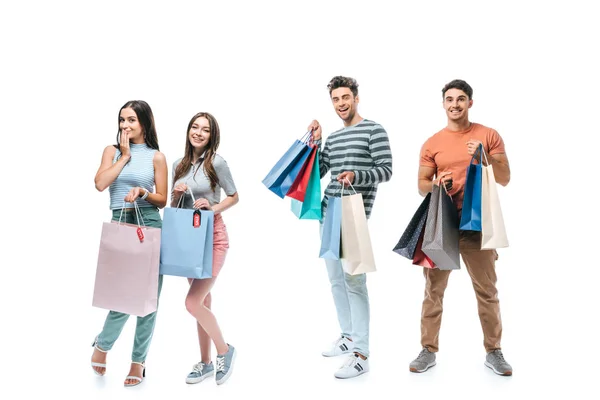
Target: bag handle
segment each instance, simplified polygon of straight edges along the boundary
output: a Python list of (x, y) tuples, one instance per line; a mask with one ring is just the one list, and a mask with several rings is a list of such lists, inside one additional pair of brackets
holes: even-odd
[[(138, 228), (141, 228), (139, 222), (142, 221), (142, 226), (146, 227), (146, 226), (140, 211), (136, 199), (133, 203), (137, 218), (136, 217)], [(119, 218), (118, 224), (121, 225), (122, 215), (123, 217), (123, 211), (125, 207), (126, 202), (124, 200), (122, 209), (121, 210)]]
[[(484, 160), (485, 158), (486, 166), (489, 166), (489, 162), (486, 153), (483, 148), (483, 144), (480, 144), (480, 146), (479, 150), (482, 155), (483, 153)], [(480, 156), (480, 164), (481, 162), (481, 154)]]
[(477, 149), (473, 155), (471, 159), (470, 164), (472, 164), (474, 159), (478, 156), (476, 155), (479, 154), (479, 164), (483, 165), (482, 160), (482, 154), (484, 159), (485, 159), (486, 165), (489, 165), (489, 161), (488, 160), (485, 152), (483, 148), (483, 144), (481, 142)]
[(300, 141), (305, 144), (309, 142), (313, 136), (312, 131), (311, 129), (310, 131), (308, 131), (301, 137)]
[(188, 185), (188, 189), (181, 195), (176, 208), (181, 208), (181, 207), (183, 204), (183, 200), (186, 193), (189, 193), (192, 198), (192, 201), (195, 202), (195, 198), (192, 191)]
[[(345, 181), (349, 183), (348, 184), (352, 189), (354, 192), (354, 194), (358, 194), (357, 193), (355, 189), (351, 183), (348, 178), (344, 178)], [(342, 193), (342, 197), (343, 195), (343, 191), (345, 186), (342, 183), (341, 187)], [(350, 191), (347, 189), (346, 189), (346, 190)]]

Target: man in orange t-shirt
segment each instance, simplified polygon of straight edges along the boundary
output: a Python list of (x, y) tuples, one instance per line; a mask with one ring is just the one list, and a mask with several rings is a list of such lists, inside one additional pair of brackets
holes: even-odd
[[(423, 196), (432, 191), (433, 185), (444, 184), (459, 212), (459, 220), (462, 207), (466, 172), (473, 156), (481, 143), (493, 170), (497, 183), (506, 186), (510, 179), (510, 169), (502, 139), (496, 130), (469, 121), (468, 112), (473, 103), (473, 91), (466, 81), (454, 80), (443, 88), (443, 103), (447, 116), (447, 126), (428, 139), (421, 148), (418, 176), (418, 192)], [(495, 262), (498, 256), (495, 250), (481, 250), (481, 232), (473, 231), (460, 231), (459, 247), (461, 256), (472, 281), (478, 304), (478, 310), (484, 336), (484, 346), (487, 353), (485, 364), (497, 374), (507, 376), (512, 374), (512, 368), (505, 360), (501, 351), (501, 340), (502, 328), (496, 282)], [(451, 270), (423, 268), (426, 283), (421, 322), (421, 344), (423, 348), (419, 355), (410, 365), (410, 372), (423, 372), (435, 365), (435, 354), (438, 350), (439, 334), (441, 323), (443, 297)]]

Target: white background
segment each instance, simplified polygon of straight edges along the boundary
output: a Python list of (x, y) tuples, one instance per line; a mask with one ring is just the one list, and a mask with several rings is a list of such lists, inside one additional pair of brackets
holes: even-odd
[[(379, 1), (312, 2), (190, 2), (110, 1), (98, 2), (2, 2), (0, 14), (0, 113), (3, 228), (2, 250), (0, 391), (3, 398), (45, 397), (51, 394), (82, 398), (243, 398), (344, 398), (348, 396), (391, 398), (518, 398), (582, 394), (592, 390), (597, 349), (598, 202), (591, 193), (597, 181), (599, 66), (596, 52), (600, 31), (589, 1), (414, 2), (392, 5)], [(234, 374), (223, 387), (211, 381), (186, 386), (184, 378), (199, 357), (193, 320), (184, 310), (185, 280), (166, 276), (144, 384), (130, 390), (121, 385), (129, 367), (134, 325), (131, 319), (109, 356), (107, 376), (96, 378), (89, 365), (92, 340), (102, 327), (106, 311), (91, 306), (101, 224), (110, 218), (108, 191), (99, 194), (92, 184), (104, 147), (116, 141), (118, 109), (130, 99), (146, 99), (155, 113), (160, 145), (169, 165), (183, 153), (187, 122), (198, 110), (214, 113), (222, 129), (220, 153), (229, 162), (240, 196), (240, 204), (223, 214), (232, 240), (227, 261), (214, 290), (214, 309), (227, 340), (240, 350)], [(499, 251), (498, 284), (504, 328), (503, 350), (514, 369), (514, 377), (499, 377), (483, 366), (484, 352), (474, 293), (465, 268), (452, 274), (446, 296), (437, 366), (425, 374), (409, 374), (408, 364), (420, 351), (420, 315), (424, 284), (421, 269), (391, 251), (421, 200), (415, 184), (421, 143), (446, 124), (440, 88), (455, 77), (467, 80), (475, 88), (471, 120), (497, 129), (505, 141), (512, 172), (511, 184), (499, 190), (511, 246)], [(325, 359), (319, 354), (339, 333), (324, 262), (318, 258), (318, 222), (298, 221), (289, 209), (289, 200), (278, 199), (260, 183), (275, 162), (315, 117), (322, 123), (326, 135), (342, 126), (330, 103), (326, 83), (337, 74), (355, 77), (360, 84), (360, 115), (384, 125), (390, 137), (394, 161), (392, 181), (381, 185), (370, 224), (378, 271), (367, 276), (371, 302), (371, 373), (343, 382), (332, 377), (343, 359)]]

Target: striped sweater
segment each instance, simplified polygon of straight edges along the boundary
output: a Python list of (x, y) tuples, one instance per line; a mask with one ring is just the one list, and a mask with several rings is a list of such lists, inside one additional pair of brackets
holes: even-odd
[(325, 215), (329, 196), (339, 197), (341, 193), (341, 185), (336, 179), (341, 172), (352, 171), (355, 175), (353, 186), (357, 193), (362, 193), (366, 216), (370, 217), (377, 191), (377, 184), (391, 180), (392, 173), (392, 156), (388, 136), (384, 128), (380, 125), (364, 118), (358, 124), (341, 129), (329, 135), (322, 150), (320, 141), (314, 141), (319, 147), (319, 165), (322, 179), (330, 169), (331, 177), (325, 189), (325, 195), (322, 202), (322, 214)]

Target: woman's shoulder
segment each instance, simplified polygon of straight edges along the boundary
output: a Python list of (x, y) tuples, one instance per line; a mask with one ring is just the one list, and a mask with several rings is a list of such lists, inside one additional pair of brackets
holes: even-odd
[(153, 160), (156, 162), (165, 162), (166, 164), (166, 157), (163, 153), (158, 150), (156, 150), (154, 151)]
[(105, 146), (104, 152), (110, 152), (115, 153), (117, 151), (117, 147), (113, 144), (112, 144)]
[(219, 153), (215, 154), (213, 161), (213, 165), (216, 167), (222, 166), (226, 166), (227, 164), (227, 162)]
[(180, 163), (183, 159), (183, 157), (179, 157), (181, 158), (176, 159), (173, 164), (173, 169), (175, 169)]
[(104, 157), (105, 156), (109, 156), (114, 157), (114, 156), (117, 152), (118, 151), (116, 146), (111, 144), (111, 145), (106, 146), (103, 152)]

